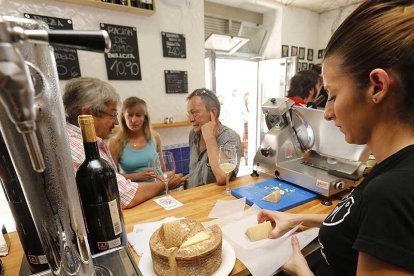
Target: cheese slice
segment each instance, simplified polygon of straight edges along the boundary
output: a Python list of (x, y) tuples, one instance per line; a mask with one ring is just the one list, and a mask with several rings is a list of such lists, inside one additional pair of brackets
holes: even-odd
[(201, 242), (206, 240), (210, 238), (210, 235), (204, 231), (200, 232), (199, 232), (192, 237), (187, 240), (181, 244), (181, 248), (184, 248)]
[(251, 241), (256, 241), (264, 239), (269, 237), (269, 233), (270, 234), (272, 230), (272, 226), (269, 220), (265, 222), (261, 223), (248, 228), (247, 227), (246, 234)]
[(263, 200), (275, 203), (277, 203), (281, 200), (281, 196), (283, 191), (277, 190), (273, 192), (261, 199)]

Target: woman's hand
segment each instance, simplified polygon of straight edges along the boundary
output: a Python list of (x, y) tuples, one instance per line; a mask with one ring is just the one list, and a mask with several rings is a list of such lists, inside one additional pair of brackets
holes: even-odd
[(290, 275), (296, 275), (307, 276), (314, 275), (310, 269), (305, 258), (301, 252), (300, 249), (299, 242), (296, 236), (292, 236), (291, 238), (292, 250), (292, 256), (282, 267), (283, 271)]
[(134, 173), (134, 181), (142, 181), (157, 177), (156, 176), (155, 173), (155, 169), (151, 168), (148, 169), (143, 171), (142, 171)]
[(294, 214), (286, 213), (282, 212), (265, 210), (261, 210), (258, 214), (257, 220), (260, 223), (267, 221), (270, 221), (272, 225), (273, 229), (269, 236), (269, 238), (275, 238), (280, 236), (291, 229), (301, 222), (296, 220), (297, 216)]

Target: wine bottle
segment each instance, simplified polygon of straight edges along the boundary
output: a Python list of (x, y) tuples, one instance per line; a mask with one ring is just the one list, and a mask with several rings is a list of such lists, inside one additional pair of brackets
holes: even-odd
[(96, 136), (93, 119), (92, 115), (81, 115), (77, 118), (81, 129), (85, 154), (85, 160), (78, 169), (76, 173), (76, 180), (81, 200), (83, 212), (87, 229), (90, 248), (92, 253), (96, 254), (121, 245), (126, 245), (126, 233), (120, 206), (120, 200), (115, 171), (111, 165), (105, 160), (100, 157)]
[(37, 232), (26, 201), (19, 181), (11, 159), (2, 136), (0, 133), (0, 180), (13, 216), (16, 224), (16, 229), (28, 263), (31, 273), (38, 273), (43, 271), (49, 269), (48, 263), (42, 247), (40, 239)]

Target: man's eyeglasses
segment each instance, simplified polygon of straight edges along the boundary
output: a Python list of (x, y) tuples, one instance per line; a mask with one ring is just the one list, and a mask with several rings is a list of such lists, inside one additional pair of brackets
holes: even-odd
[(200, 96), (204, 95), (210, 97), (210, 98), (214, 98), (214, 96), (210, 94), (215, 93), (203, 88), (200, 89), (196, 89), (193, 93), (193, 96)]
[(98, 112), (109, 116), (110, 116), (114, 119), (117, 119), (118, 115), (118, 112), (116, 111), (112, 112), (114, 113), (109, 113), (104, 111), (100, 111)]
[(203, 96), (203, 95), (213, 100), (217, 106), (216, 106), (217, 108), (220, 107), (220, 103), (217, 97), (214, 92), (205, 88), (199, 88), (201, 89), (196, 89), (192, 94), (192, 96)]

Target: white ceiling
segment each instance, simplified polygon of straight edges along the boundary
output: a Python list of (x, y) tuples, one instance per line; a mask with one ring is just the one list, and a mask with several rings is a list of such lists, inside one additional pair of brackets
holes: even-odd
[(310, 10), (318, 13), (322, 13), (328, 11), (337, 9), (358, 3), (364, 2), (361, 0), (206, 0), (206, 1), (224, 5), (231, 6), (243, 9), (262, 13), (272, 9), (272, 6), (277, 6), (278, 4)]

